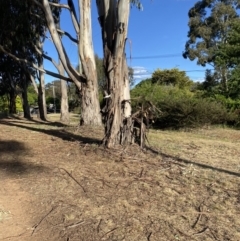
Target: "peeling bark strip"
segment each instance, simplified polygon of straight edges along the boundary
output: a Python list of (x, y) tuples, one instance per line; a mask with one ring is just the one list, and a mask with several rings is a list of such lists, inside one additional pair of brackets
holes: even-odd
[(102, 37), (104, 53), (104, 66), (107, 79), (107, 89), (106, 91), (111, 98), (106, 98), (106, 105), (103, 112), (105, 128), (105, 137), (103, 141), (104, 145), (110, 148), (118, 144), (127, 144), (133, 141), (133, 124), (131, 116), (130, 93), (130, 88), (129, 84), (128, 71), (125, 54), (125, 42), (127, 38), (128, 25), (130, 9), (130, 0), (96, 0), (97, 6), (98, 8), (99, 20), (102, 31)]

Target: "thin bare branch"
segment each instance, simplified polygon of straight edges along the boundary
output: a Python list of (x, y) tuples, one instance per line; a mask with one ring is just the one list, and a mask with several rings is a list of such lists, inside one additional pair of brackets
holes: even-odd
[(70, 9), (71, 18), (76, 32), (79, 36), (80, 29), (80, 26), (78, 21), (77, 19), (76, 10), (75, 12), (75, 7), (72, 0), (68, 0), (68, 5)]
[(5, 50), (3, 46), (1, 44), (0, 46), (0, 51), (4, 52), (6, 54), (10, 57), (14, 59), (15, 61), (24, 63), (43, 73), (47, 74), (51, 76), (65, 80), (69, 82), (73, 82), (72, 79), (69, 78), (65, 76), (63, 76), (59, 74), (49, 71), (45, 69), (40, 68), (35, 64), (25, 59), (18, 58), (18, 57), (12, 54)]
[(59, 69), (59, 66), (54, 59), (53, 59), (47, 55), (43, 53), (42, 56), (44, 58), (52, 62), (54, 66), (58, 69)]
[(69, 39), (78, 44), (80, 42), (78, 40), (74, 38), (67, 32), (60, 29), (57, 29), (58, 33), (66, 35), (68, 38), (69, 36)]

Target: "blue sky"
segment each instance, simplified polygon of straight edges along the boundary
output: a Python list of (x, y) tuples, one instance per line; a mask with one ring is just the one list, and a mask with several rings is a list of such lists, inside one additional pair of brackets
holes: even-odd
[[(205, 75), (204, 68), (189, 60), (183, 58), (182, 55), (187, 38), (188, 28), (188, 11), (198, 0), (142, 0), (143, 11), (140, 11), (134, 7), (131, 9), (128, 36), (128, 40), (126, 46), (126, 53), (128, 60), (128, 65), (134, 69), (136, 83), (145, 78), (150, 77), (154, 70), (158, 68), (163, 69), (170, 69), (175, 67), (185, 71), (190, 78), (195, 81), (202, 81)], [(93, 41), (95, 53), (102, 58), (102, 48), (101, 33), (97, 17), (97, 13), (95, 0), (92, 0), (92, 17)], [(74, 66), (78, 64), (77, 48), (75, 44), (69, 41), (67, 37), (64, 37), (64, 44), (71, 61)], [(72, 27), (70, 16), (67, 10), (63, 10), (61, 18), (61, 28), (75, 36), (76, 35)], [(54, 45), (47, 39), (44, 48), (45, 51), (57, 61), (57, 56)], [(44, 65), (47, 70), (57, 71), (50, 62), (45, 60)], [(51, 76), (46, 76), (46, 83), (55, 80)], [(62, 0), (61, 3), (66, 3), (68, 0)], [(76, 4), (76, 10), (79, 8)], [(73, 1), (77, 4), (77, 0)]]

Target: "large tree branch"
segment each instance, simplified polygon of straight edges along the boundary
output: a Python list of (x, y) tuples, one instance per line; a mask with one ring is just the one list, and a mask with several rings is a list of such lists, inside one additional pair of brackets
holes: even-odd
[(5, 50), (3, 46), (1, 44), (0, 47), (0, 51), (1, 51), (6, 54), (13, 59), (18, 62), (20, 62), (28, 65), (36, 69), (41, 72), (57, 78), (65, 80), (71, 82), (73, 82), (71, 78), (64, 76), (61, 75), (45, 69), (40, 68), (35, 64), (25, 59), (19, 58), (16, 56), (12, 54)]
[(47, 20), (48, 29), (50, 33), (55, 46), (58, 53), (60, 59), (64, 67), (64, 68), (69, 76), (80, 90), (81, 86), (81, 83), (79, 83), (86, 79), (85, 78), (84, 76), (79, 74), (72, 66), (67, 56), (58, 33), (55, 25), (50, 6), (48, 0), (43, 0), (43, 6), (44, 6), (43, 10), (45, 14), (46, 22)]

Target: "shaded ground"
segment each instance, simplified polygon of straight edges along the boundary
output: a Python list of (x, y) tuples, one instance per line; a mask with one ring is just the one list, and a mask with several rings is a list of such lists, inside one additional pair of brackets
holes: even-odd
[(199, 130), (192, 132), (152, 132), (148, 135), (151, 146), (147, 151), (141, 152), (137, 146), (132, 146), (118, 150), (106, 150), (99, 146), (100, 140), (103, 135), (101, 130), (93, 128), (79, 128), (52, 123), (41, 123), (35, 120), (27, 121), (20, 118), (0, 119), (0, 240), (46, 241), (96, 241), (100, 240), (119, 241), (162, 241), (180, 240), (184, 241), (201, 240), (229, 240), (236, 241), (240, 240), (240, 132), (226, 129)]

